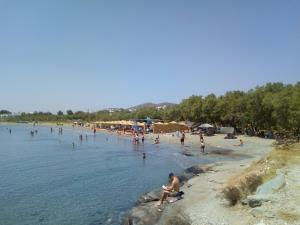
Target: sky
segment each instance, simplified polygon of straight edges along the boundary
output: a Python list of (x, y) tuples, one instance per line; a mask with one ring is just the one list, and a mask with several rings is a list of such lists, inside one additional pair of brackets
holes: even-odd
[(295, 83), (300, 80), (300, 1), (296, 0), (235, 0), (185, 0), (150, 0), (118, 0), (103, 1), (89, 0), (25, 0), (0, 0), (0, 109), (7, 109), (14, 112), (73, 110), (93, 111), (111, 107), (128, 107), (147, 102), (172, 102), (177, 103), (193, 94), (203, 96), (213, 93), (220, 95), (233, 90), (247, 90), (269, 82)]

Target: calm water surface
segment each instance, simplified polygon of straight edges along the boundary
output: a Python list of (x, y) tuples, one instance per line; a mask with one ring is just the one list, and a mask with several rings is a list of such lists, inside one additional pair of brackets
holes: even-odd
[[(194, 164), (213, 162), (207, 157), (188, 157), (181, 154), (182, 148), (178, 145), (153, 145), (150, 141), (146, 141), (144, 145), (133, 146), (129, 138), (108, 135), (104, 133), (99, 133), (95, 136), (87, 131), (69, 128), (63, 128), (63, 135), (58, 135), (58, 128), (54, 127), (54, 132), (50, 133), (50, 127), (26, 125), (14, 125), (0, 124), (0, 225), (98, 225), (102, 224), (109, 225), (119, 225), (124, 216), (135, 203), (140, 195), (164, 184), (170, 171), (177, 173)], [(38, 133), (33, 137), (29, 134), (32, 129), (37, 129)], [(141, 159), (144, 151), (147, 156), (146, 160)], [(83, 133), (83, 140), (81, 143), (78, 136)], [(76, 145), (74, 150), (72, 146), (73, 141)], [(10, 135), (8, 128), (13, 129)]]

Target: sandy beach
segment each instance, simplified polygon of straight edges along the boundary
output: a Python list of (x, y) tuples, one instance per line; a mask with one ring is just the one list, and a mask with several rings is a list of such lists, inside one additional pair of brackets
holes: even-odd
[[(300, 213), (296, 206), (299, 202), (299, 198), (296, 199), (291, 196), (299, 195), (299, 191), (295, 190), (295, 183), (300, 180), (300, 176), (295, 176), (295, 171), (299, 171), (299, 166), (294, 163), (280, 169), (286, 174), (286, 178), (292, 186), (292, 189), (286, 187), (282, 191), (272, 195), (272, 199), (260, 207), (256, 208), (245, 206), (239, 203), (232, 207), (222, 193), (223, 188), (227, 185), (227, 182), (238, 174), (250, 168), (253, 163), (264, 158), (274, 150), (274, 140), (243, 136), (238, 136), (237, 139), (224, 139), (224, 135), (216, 135), (209, 137), (204, 137), (206, 145), (220, 148), (221, 150), (231, 150), (230, 155), (240, 154), (250, 156), (240, 160), (231, 160), (224, 162), (214, 164), (206, 173), (202, 173), (190, 179), (183, 185), (182, 189), (185, 193), (184, 198), (174, 203), (166, 203), (162, 212), (155, 213), (155, 202), (151, 202), (143, 204), (132, 210), (132, 224), (151, 224), (164, 225), (169, 224), (212, 225), (244, 225), (253, 224), (266, 225), (289, 224), (299, 224)], [(186, 134), (185, 146), (200, 146), (199, 136)], [(180, 144), (179, 138), (170, 134), (162, 134), (159, 141), (173, 144)], [(146, 211), (156, 220), (152, 221), (146, 216), (142, 219), (134, 219), (135, 216), (146, 215)], [(285, 203), (287, 196), (289, 199), (288, 210), (283, 210), (282, 207)], [(237, 146), (239, 139), (243, 140), (244, 146)], [(284, 212), (295, 212), (290, 215), (284, 217)], [(290, 178), (288, 171), (293, 171)], [(150, 135), (150, 139), (158, 135)]]

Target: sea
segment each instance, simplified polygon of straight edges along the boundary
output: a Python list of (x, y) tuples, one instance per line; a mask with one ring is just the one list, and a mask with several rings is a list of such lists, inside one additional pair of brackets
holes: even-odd
[[(63, 131), (60, 135), (57, 127), (53, 125), (53, 133), (50, 126), (34, 126), (30, 124), (0, 124), (0, 225), (113, 225), (119, 225), (129, 211), (136, 203), (138, 198), (144, 193), (160, 187), (167, 182), (169, 173), (181, 174), (185, 169), (193, 165), (211, 163), (215, 159), (208, 157), (190, 157), (182, 154), (183, 148), (180, 144), (167, 144), (161, 143), (155, 146), (151, 140), (146, 140), (144, 144), (133, 145), (131, 138), (114, 135), (103, 132), (98, 132), (94, 134), (88, 130), (69, 127), (62, 127)], [(147, 155), (143, 160), (143, 153)]]

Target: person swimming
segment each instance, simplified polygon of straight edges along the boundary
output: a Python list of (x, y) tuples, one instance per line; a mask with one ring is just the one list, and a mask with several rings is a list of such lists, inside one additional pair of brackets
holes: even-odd
[(241, 138), (239, 141), (240, 143), (233, 146), (243, 146), (244, 144)]

